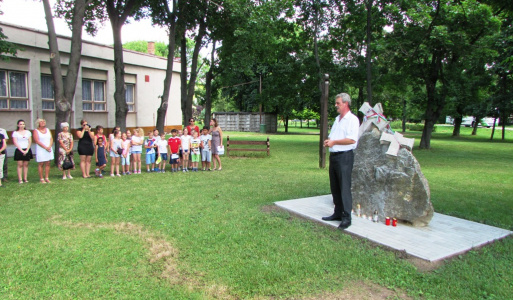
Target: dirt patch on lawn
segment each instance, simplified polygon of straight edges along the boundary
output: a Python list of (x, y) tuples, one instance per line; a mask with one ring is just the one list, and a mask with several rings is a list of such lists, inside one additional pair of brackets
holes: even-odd
[(84, 228), (92, 230), (101, 229), (107, 229), (112, 230), (117, 233), (134, 236), (142, 240), (149, 252), (149, 264), (163, 263), (162, 272), (156, 275), (167, 281), (172, 285), (181, 285), (186, 287), (190, 290), (202, 290), (210, 297), (217, 299), (234, 299), (229, 293), (227, 287), (216, 285), (208, 285), (200, 281), (202, 274), (183, 274), (178, 271), (178, 257), (179, 251), (174, 247), (158, 233), (152, 232), (139, 225), (127, 222), (116, 223), (112, 224), (104, 223), (97, 224), (93, 223), (74, 223), (70, 221), (62, 221), (60, 216), (54, 216), (49, 220), (54, 224), (71, 228)]
[(407, 296), (405, 292), (398, 290), (391, 290), (376, 284), (368, 282), (359, 281), (351, 284), (343, 290), (339, 292), (325, 293), (318, 295), (310, 297), (302, 298), (292, 298), (290, 299), (305, 300), (347, 300), (362, 300), (389, 299), (403, 299), (405, 300), (412, 299), (411, 297)]
[(423, 273), (427, 273), (435, 270), (439, 268), (445, 264), (445, 261), (441, 260), (433, 262), (428, 261), (415, 257), (412, 256), (406, 259), (406, 260), (415, 266), (419, 272)]
[(266, 205), (261, 207), (261, 211), (266, 213), (277, 212), (287, 212), (287, 211), (275, 205)]

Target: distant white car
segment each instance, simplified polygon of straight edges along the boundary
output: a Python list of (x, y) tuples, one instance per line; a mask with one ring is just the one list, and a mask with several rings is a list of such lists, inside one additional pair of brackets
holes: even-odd
[[(478, 125), (480, 126), (489, 128), (493, 126), (494, 124), (494, 118), (486, 117), (481, 119)], [(475, 117), (471, 116), (467, 116), (463, 117), (461, 125), (467, 127), (473, 127), (475, 122)], [(498, 125), (499, 121), (499, 119), (497, 119), (496, 123), (496, 127)]]
[(461, 126), (469, 127), (473, 127), (474, 126), (475, 118), (476, 117), (470, 116), (464, 116), (462, 120)]
[(495, 126), (498, 126), (499, 124), (499, 118), (495, 119), (490, 117), (486, 117), (486, 118), (481, 119), (481, 124), (486, 124), (486, 127), (489, 128), (493, 126), (495, 120)]

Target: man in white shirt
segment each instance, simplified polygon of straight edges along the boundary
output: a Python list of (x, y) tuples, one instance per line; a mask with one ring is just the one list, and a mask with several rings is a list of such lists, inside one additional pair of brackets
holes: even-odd
[(354, 160), (354, 155), (353, 151), (357, 146), (359, 126), (359, 119), (350, 111), (351, 99), (349, 95), (345, 93), (340, 93), (335, 98), (335, 105), (339, 114), (334, 122), (328, 139), (324, 141), (324, 146), (329, 147), (330, 157), (329, 169), (330, 185), (332, 195), (335, 206), (334, 212), (331, 216), (321, 218), (327, 221), (340, 220), (339, 229), (347, 229), (351, 224), (352, 197), (351, 192), (351, 176)]
[[(4, 161), (3, 166), (0, 166), (1, 167), (3, 168), (3, 177), (1, 180), (4, 182), (8, 181), (7, 180), (8, 171), (7, 156), (7, 150), (6, 148), (6, 153)], [(0, 134), (2, 134), (3, 135), (5, 140), (7, 145), (7, 139), (8, 141), (9, 137), (5, 129), (1, 128), (0, 129)]]

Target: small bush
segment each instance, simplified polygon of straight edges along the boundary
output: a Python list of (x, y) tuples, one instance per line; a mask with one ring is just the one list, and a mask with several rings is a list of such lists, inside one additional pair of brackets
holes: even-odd
[[(424, 124), (420, 124), (416, 123), (417, 124), (407, 124), (407, 129), (411, 131), (423, 131), (424, 127)], [(433, 127), (433, 131), (431, 132), (436, 132), (437, 126), (435, 125)]]
[[(406, 129), (412, 131), (423, 131), (424, 125), (425, 124), (417, 123), (407, 123), (406, 125)], [(402, 121), (400, 120), (395, 120), (397, 121), (392, 121), (390, 124), (392, 129), (395, 131), (401, 131), (402, 129)], [(436, 127), (436, 124), (433, 128), (433, 132), (436, 132), (437, 125)]]
[(398, 130), (402, 130), (402, 122), (401, 120), (398, 120), (390, 122), (390, 125), (392, 129), (396, 131)]
[(422, 131), (424, 127), (424, 124), (407, 124), (407, 129), (411, 131)]

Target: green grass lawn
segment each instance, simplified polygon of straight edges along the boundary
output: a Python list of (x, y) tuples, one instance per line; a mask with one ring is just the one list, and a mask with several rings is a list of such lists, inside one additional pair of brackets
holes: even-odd
[[(38, 183), (36, 163), (31, 162), (29, 184), (17, 185), (14, 163), (10, 157), (9, 183), (0, 192), (0, 299), (268, 299), (314, 297), (328, 293), (336, 293), (356, 284), (369, 283), (405, 293), (412, 298), (433, 299), (512, 299), (513, 279), (513, 239), (509, 238), (447, 261), (441, 267), (429, 272), (421, 270), (400, 255), (338, 231), (273, 208), (274, 201), (329, 194), (328, 172), (318, 168), (318, 136), (313, 128), (290, 128), (290, 134), (271, 134), (271, 157), (264, 152), (245, 156), (244, 152), (235, 153), (237, 157), (223, 157), (223, 172), (144, 174), (118, 178), (80, 179), (78, 170), (74, 171), (75, 179), (63, 181), (57, 169), (52, 169), (52, 184), (42, 185)], [(513, 230), (513, 131), (507, 133), (505, 142), (496, 140), (489, 142), (489, 129), (479, 129), (477, 136), (470, 136), (470, 129), (462, 128), (462, 138), (450, 138), (452, 127), (440, 127), (434, 135), (431, 150), (413, 150), (430, 184), (434, 211)], [(267, 135), (227, 132), (232, 139), (264, 140)], [(421, 132), (407, 132), (406, 136), (415, 137), (418, 146)]]

